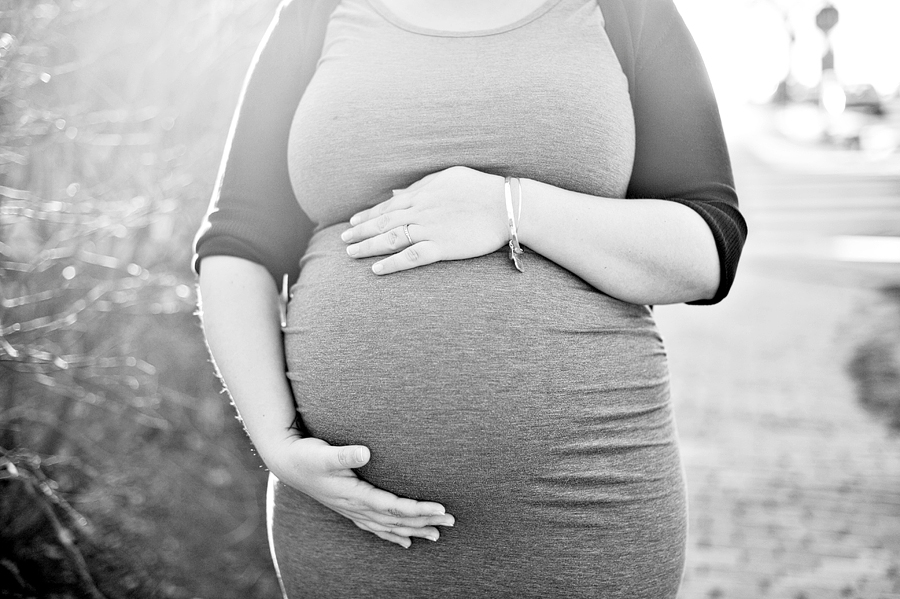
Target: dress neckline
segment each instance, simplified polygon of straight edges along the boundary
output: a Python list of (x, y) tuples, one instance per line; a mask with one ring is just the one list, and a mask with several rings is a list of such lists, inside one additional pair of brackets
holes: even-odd
[(562, 0), (546, 0), (530, 13), (510, 23), (492, 28), (473, 30), (443, 30), (416, 25), (400, 17), (395, 13), (380, 0), (366, 0), (370, 5), (386, 20), (397, 27), (410, 32), (424, 35), (440, 37), (477, 37), (494, 35), (514, 30), (524, 26), (539, 18), (551, 10), (556, 5)]

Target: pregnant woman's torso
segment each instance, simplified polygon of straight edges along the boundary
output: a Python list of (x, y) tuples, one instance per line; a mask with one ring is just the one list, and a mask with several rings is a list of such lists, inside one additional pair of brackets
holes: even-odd
[[(383, 277), (370, 273), (371, 260), (350, 260), (339, 237), (352, 213), (389, 198), (392, 189), (405, 187), (428, 174), (458, 164), (494, 174), (528, 177), (568, 189), (608, 197), (624, 197), (634, 152), (634, 128), (626, 81), (603, 29), (602, 15), (593, 0), (548, 0), (532, 13), (508, 26), (479, 32), (445, 32), (421, 28), (402, 21), (377, 0), (346, 0), (333, 15), (319, 67), (296, 112), (288, 158), (299, 204), (319, 226), (302, 263), (301, 277), (293, 291), (286, 340), (288, 364), (300, 411), (310, 432), (333, 443), (365, 443), (373, 449), (373, 460), (360, 474), (395, 493), (474, 507), (524, 496), (543, 509), (560, 497), (589, 502), (636, 494), (643, 481), (621, 451), (633, 445), (646, 448), (648, 434), (671, 440), (664, 350), (648, 309), (607, 297), (555, 264), (529, 251), (524, 273), (517, 272), (502, 251), (471, 260), (440, 263)], [(619, 452), (618, 462), (598, 475), (586, 474), (585, 463), (610, 449)], [(580, 515), (560, 505), (564, 519)], [(529, 219), (526, 197), (521, 219)]]
[[(373, 260), (352, 260), (339, 237), (351, 215), (432, 173), (458, 164), (496, 175), (525, 177), (596, 196), (624, 198), (634, 157), (634, 126), (627, 83), (607, 37), (595, 0), (547, 0), (531, 13), (506, 27), (474, 32), (437, 31), (408, 24), (377, 0), (344, 0), (332, 17), (319, 67), (297, 110), (290, 138), (289, 164), (299, 204), (319, 226), (310, 243), (289, 307), (284, 349), (298, 407), (308, 432), (333, 444), (366, 444), (373, 456), (358, 476), (398, 495), (441, 502), (458, 521), (438, 542), (401, 552), (284, 485), (276, 496), (275, 537), (286, 588), (338, 597), (364, 596), (443, 597), (475, 596), (670, 597), (678, 586), (685, 528), (681, 473), (669, 400), (665, 351), (648, 308), (610, 298), (554, 263), (528, 250), (523, 274), (516, 271), (503, 250), (474, 259), (440, 263), (380, 277), (370, 271)], [(530, 218), (526, 196), (520, 219)]]

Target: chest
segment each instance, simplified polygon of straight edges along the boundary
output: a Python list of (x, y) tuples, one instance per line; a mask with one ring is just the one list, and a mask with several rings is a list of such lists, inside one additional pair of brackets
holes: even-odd
[(594, 0), (560, 0), (546, 4), (548, 10), (529, 21), (485, 35), (430, 34), (390, 20), (366, 0), (345, 0), (333, 14), (318, 68), (299, 105), (292, 126), (288, 156), (294, 189), (302, 206), (314, 221), (330, 224), (389, 197), (392, 189), (406, 186), (425, 175), (458, 164), (497, 174), (532, 178), (561, 187), (608, 197), (621, 197), (627, 188), (634, 151), (634, 128), (627, 83), (603, 29), (602, 16)]

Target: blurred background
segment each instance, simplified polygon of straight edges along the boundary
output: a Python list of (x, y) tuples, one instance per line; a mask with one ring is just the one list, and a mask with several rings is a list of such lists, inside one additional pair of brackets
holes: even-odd
[(893, 31), (900, 22), (900, 1), (858, 0), (829, 3), (818, 0), (675, 0), (702, 50), (719, 100), (731, 150), (739, 196), (750, 232), (736, 285), (725, 303), (705, 309), (671, 305), (656, 310), (670, 353), (674, 397), (689, 488), (691, 541), (681, 598), (900, 598), (900, 321), (900, 37)]
[[(276, 0), (0, 0), (0, 597), (275, 598), (279, 592), (264, 536), (264, 473), (213, 376), (196, 317), (194, 279), (189, 269), (190, 243), (208, 200), (241, 81)], [(751, 232), (736, 285), (726, 302), (712, 307), (667, 306), (656, 309), (669, 352), (691, 504), (691, 537), (682, 598), (900, 598), (900, 209), (900, 1), (877, 0), (675, 0), (705, 57), (726, 124), (741, 202)]]

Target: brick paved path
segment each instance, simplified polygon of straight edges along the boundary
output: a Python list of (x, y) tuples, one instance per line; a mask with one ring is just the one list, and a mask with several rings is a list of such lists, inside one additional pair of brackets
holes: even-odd
[(681, 599), (766, 597), (794, 599), (862, 598), (873, 599), (900, 598), (900, 436), (891, 433), (884, 422), (860, 409), (846, 366), (855, 346), (877, 327), (891, 326), (900, 335), (900, 317), (894, 307), (881, 302), (879, 294), (827, 275), (827, 267), (779, 262), (755, 254), (750, 243), (735, 289), (725, 303), (711, 307), (671, 306), (657, 308), (657, 317), (669, 349), (674, 397), (689, 488), (690, 534), (688, 561)]

